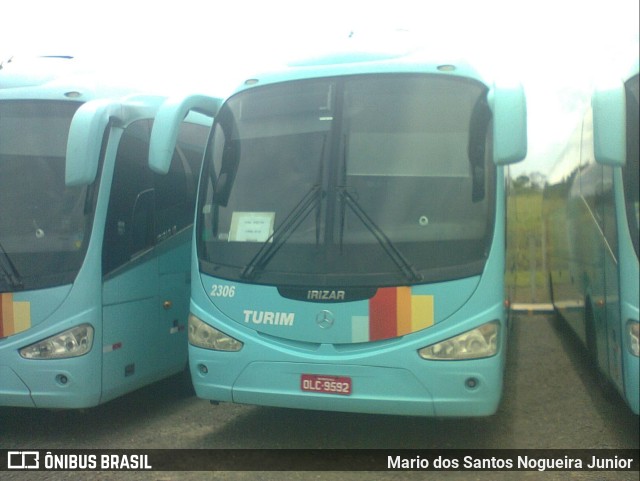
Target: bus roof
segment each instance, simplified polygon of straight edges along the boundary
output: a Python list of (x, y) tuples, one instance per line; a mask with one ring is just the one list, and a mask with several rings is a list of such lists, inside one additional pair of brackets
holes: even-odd
[(142, 89), (127, 84), (123, 81), (96, 71), (89, 66), (69, 56), (56, 56), (52, 57), (38, 57), (12, 58), (0, 64), (0, 99), (41, 99), (77, 101), (85, 102), (90, 100), (106, 98), (119, 98), (143, 91)]
[(257, 86), (296, 80), (349, 75), (395, 73), (429, 73), (441, 75), (449, 75), (475, 79), (486, 85), (490, 84), (487, 78), (482, 75), (467, 62), (458, 59), (444, 58), (440, 59), (420, 52), (405, 53), (383, 52), (341, 52), (295, 61), (288, 64), (283, 68), (277, 71), (266, 72), (246, 80), (236, 91), (240, 91)]

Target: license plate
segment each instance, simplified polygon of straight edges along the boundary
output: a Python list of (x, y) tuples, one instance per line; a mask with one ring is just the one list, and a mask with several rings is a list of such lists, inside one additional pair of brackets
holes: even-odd
[(302, 374), (301, 377), (301, 390), (307, 392), (311, 392), (340, 395), (350, 395), (352, 391), (352, 381), (350, 377), (325, 375), (324, 375)]

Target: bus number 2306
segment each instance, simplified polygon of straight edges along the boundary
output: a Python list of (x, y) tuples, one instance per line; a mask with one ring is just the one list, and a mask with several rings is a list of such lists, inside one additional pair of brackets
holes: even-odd
[(235, 296), (235, 286), (225, 285), (213, 284), (211, 288), (210, 297), (228, 297), (230, 298)]

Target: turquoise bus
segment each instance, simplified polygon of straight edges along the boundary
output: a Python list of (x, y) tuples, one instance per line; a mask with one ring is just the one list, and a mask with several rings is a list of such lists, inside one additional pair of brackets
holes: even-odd
[[(249, 79), (218, 109), (205, 153), (197, 203), (189, 330), (190, 369), (197, 396), (212, 401), (319, 410), (428, 416), (480, 416), (494, 414), (501, 400), (507, 333), (507, 314), (504, 300), (505, 232), (504, 165), (522, 160), (526, 153), (526, 105), (520, 84), (495, 85), (465, 63), (432, 62), (418, 56), (381, 55), (342, 55), (299, 62), (282, 71)], [(152, 135), (150, 158), (156, 172), (165, 172), (173, 146), (168, 140), (184, 114), (183, 104), (197, 105), (187, 97), (160, 110)]]
[(555, 310), (586, 347), (596, 368), (613, 384), (635, 413), (639, 413), (639, 265), (638, 260), (639, 160), (639, 99), (638, 63), (624, 79), (597, 90), (593, 95), (591, 105), (553, 169), (544, 192), (543, 213), (545, 224), (550, 293)]
[(187, 325), (190, 279), (191, 234), (198, 176), (212, 118), (196, 114), (182, 123), (177, 146), (172, 152), (168, 175), (160, 176), (150, 171), (147, 159), (153, 118), (165, 98), (123, 94), (132, 91), (99, 87), (99, 77), (82, 84), (79, 76), (64, 77), (34, 76), (5, 63), (0, 75), (0, 406), (60, 408), (80, 408), (93, 406), (185, 369), (187, 361)]

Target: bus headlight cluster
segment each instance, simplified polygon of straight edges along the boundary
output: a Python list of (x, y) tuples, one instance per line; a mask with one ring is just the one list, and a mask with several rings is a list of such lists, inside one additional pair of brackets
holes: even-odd
[(498, 349), (498, 342), (500, 330), (500, 325), (499, 321), (492, 321), (483, 325), (449, 339), (437, 343), (423, 348), (418, 351), (419, 355), (424, 359), (435, 360), (459, 360), (474, 359), (490, 357), (496, 354)]
[(243, 348), (243, 343), (210, 326), (192, 314), (190, 314), (188, 320), (188, 335), (189, 343), (195, 346), (207, 349), (222, 351), (238, 351)]
[(627, 324), (627, 329), (629, 340), (629, 346), (631, 351), (633, 355), (638, 356), (640, 355), (640, 323), (637, 321), (629, 321)]
[(83, 324), (53, 336), (21, 349), (19, 352), (22, 357), (28, 359), (39, 359), (43, 360), (54, 359), (61, 359), (82, 356), (91, 350), (94, 336), (94, 330), (92, 326), (88, 324)]

